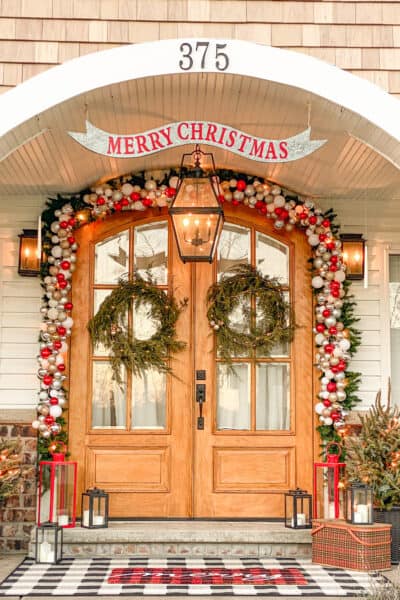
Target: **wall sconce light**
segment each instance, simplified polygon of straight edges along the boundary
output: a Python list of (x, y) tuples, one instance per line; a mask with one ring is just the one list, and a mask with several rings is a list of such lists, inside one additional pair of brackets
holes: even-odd
[(354, 234), (348, 233), (339, 235), (342, 242), (342, 246), (343, 260), (346, 265), (346, 278), (350, 280), (364, 280), (365, 250), (365, 241), (363, 238), (362, 234)]
[(40, 272), (40, 258), (38, 250), (38, 231), (30, 229), (23, 229), (23, 233), (18, 236), (20, 238), (19, 247), (19, 252), (18, 273), (22, 276), (38, 276)]
[[(218, 199), (220, 191), (215, 172), (215, 165), (212, 153), (203, 153), (197, 144), (193, 153), (183, 154), (180, 169), (177, 191), (169, 210), (180, 257), (183, 262), (212, 262), (223, 223), (223, 212)], [(212, 172), (206, 173), (200, 164), (201, 157), (210, 157), (212, 165)], [(191, 168), (184, 168), (185, 157), (191, 157), (194, 162)]]

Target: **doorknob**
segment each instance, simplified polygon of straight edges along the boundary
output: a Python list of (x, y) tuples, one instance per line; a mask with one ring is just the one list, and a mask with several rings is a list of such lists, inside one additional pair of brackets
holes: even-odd
[(204, 418), (202, 414), (203, 404), (206, 400), (206, 384), (201, 383), (196, 383), (196, 390), (195, 397), (196, 401), (199, 405), (199, 415), (197, 419), (197, 429), (204, 430)]

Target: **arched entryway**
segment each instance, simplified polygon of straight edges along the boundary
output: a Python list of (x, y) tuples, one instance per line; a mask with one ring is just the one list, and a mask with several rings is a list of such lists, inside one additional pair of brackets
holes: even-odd
[[(105, 222), (87, 226), (78, 231), (79, 261), (73, 280), (73, 297), (75, 321), (71, 347), (70, 420), (70, 445), (72, 457), (79, 460), (81, 486), (105, 487), (111, 494), (111, 514), (116, 517), (283, 517), (283, 491), (298, 486), (311, 489), (313, 444), (312, 357), (312, 298), (308, 268), (310, 248), (303, 233), (279, 234), (268, 220), (252, 211), (227, 207), (225, 224), (215, 264), (183, 264), (178, 256), (167, 214), (154, 211), (154, 215), (127, 214), (109, 217)], [(173, 376), (151, 372), (144, 378), (128, 374), (121, 387), (112, 382), (110, 366), (101, 348), (92, 349), (85, 326), (101, 301), (114, 288), (122, 274), (136, 270), (143, 273), (152, 265), (153, 274), (161, 289), (173, 289), (178, 301), (188, 297), (188, 305), (178, 320), (178, 337), (187, 343), (187, 348), (173, 359)], [(296, 309), (297, 331), (292, 345), (275, 349), (271, 356), (237, 356), (231, 373), (215, 354), (213, 336), (206, 317), (206, 292), (215, 279), (231, 265), (248, 261), (266, 274), (279, 277)], [(129, 326), (150, 336), (152, 326), (141, 313), (128, 316)], [(204, 430), (198, 427), (199, 406), (196, 402), (197, 383), (206, 384), (206, 400), (203, 406)]]

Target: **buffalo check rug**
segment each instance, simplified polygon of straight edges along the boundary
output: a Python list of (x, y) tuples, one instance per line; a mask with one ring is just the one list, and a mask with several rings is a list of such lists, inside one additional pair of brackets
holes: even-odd
[(170, 558), (160, 559), (128, 557), (120, 558), (65, 558), (58, 565), (39, 564), (27, 557), (0, 585), (0, 596), (89, 596), (184, 595), (211, 596), (215, 595), (260, 596), (278, 597), (283, 596), (358, 596), (369, 590), (372, 582), (386, 581), (381, 575), (316, 565), (309, 560), (284, 559), (220, 558)]

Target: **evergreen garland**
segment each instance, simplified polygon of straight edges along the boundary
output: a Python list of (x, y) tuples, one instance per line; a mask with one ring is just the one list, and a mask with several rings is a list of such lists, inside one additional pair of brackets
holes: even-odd
[[(218, 354), (226, 363), (231, 363), (232, 358), (245, 354), (249, 355), (255, 351), (267, 357), (276, 344), (292, 341), (294, 331), (294, 327), (289, 303), (285, 300), (281, 286), (276, 278), (271, 278), (264, 276), (255, 268), (247, 264), (239, 264), (224, 274), (219, 282), (214, 283), (207, 292), (207, 302), (209, 306), (207, 316), (210, 325), (216, 333), (217, 349)], [(242, 310), (243, 322), (241, 329), (235, 328), (231, 323), (231, 315), (240, 306)]]
[[(119, 284), (102, 303), (97, 313), (88, 323), (88, 329), (94, 344), (103, 344), (106, 350), (110, 352), (110, 361), (115, 379), (118, 383), (122, 382), (120, 369), (121, 365), (136, 375), (141, 375), (148, 369), (153, 368), (162, 372), (172, 372), (167, 361), (171, 354), (183, 350), (186, 344), (176, 339), (176, 322), (187, 301), (185, 300), (178, 304), (172, 294), (167, 294), (161, 289), (155, 286), (153, 282), (145, 280), (136, 274), (134, 280), (119, 279)], [(159, 324), (154, 334), (148, 340), (141, 340), (128, 333), (126, 325), (126, 318), (133, 305), (137, 309), (143, 304), (148, 307), (147, 316)]]

